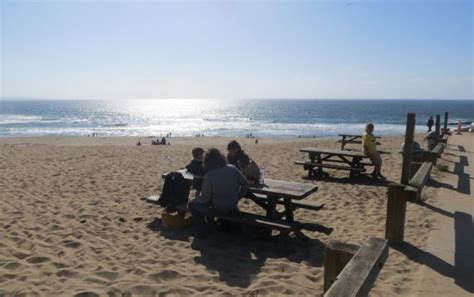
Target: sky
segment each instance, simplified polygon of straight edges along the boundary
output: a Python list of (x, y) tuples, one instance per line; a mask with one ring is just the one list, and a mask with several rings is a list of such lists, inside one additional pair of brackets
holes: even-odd
[(0, 0), (1, 51), (0, 56), (1, 77), (0, 98), (96, 99), (207, 98), (237, 98), (432, 99), (474, 99), (473, 50), (473, 1), (452, 0), (306, 1), (92, 1), (46, 1)]

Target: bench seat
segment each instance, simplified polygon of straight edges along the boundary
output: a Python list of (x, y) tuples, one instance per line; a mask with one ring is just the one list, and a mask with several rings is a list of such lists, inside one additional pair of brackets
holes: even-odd
[[(292, 203), (293, 209), (300, 208), (317, 211), (322, 209), (323, 207), (324, 209), (324, 203), (304, 202), (302, 201), (292, 200), (291, 205)], [(263, 203), (264, 203), (268, 200), (266, 198), (259, 195), (255, 195), (257, 200)], [(278, 204), (284, 205), (284, 201), (280, 199), (280, 200), (277, 201), (277, 205)]]
[(423, 163), (415, 174), (411, 179), (408, 186), (405, 187), (405, 193), (408, 201), (415, 202), (413, 201), (418, 201), (422, 190), (427, 181), (428, 181), (433, 164), (430, 162), (423, 162)]
[(443, 152), (445, 147), (445, 144), (441, 143), (438, 143), (432, 151), (434, 153), (439, 157)]
[(315, 163), (310, 162), (306, 161), (295, 161), (295, 164), (300, 165), (304, 165), (306, 169), (306, 167), (311, 168), (315, 167), (322, 168), (326, 168), (335, 169), (346, 170), (353, 171), (364, 172), (367, 170), (364, 168), (360, 168), (345, 166), (337, 165), (333, 164)]
[(448, 142), (449, 136), (450, 135), (446, 134), (441, 137), (440, 138), (439, 142), (447, 144), (446, 143)]
[[(337, 140), (337, 143), (352, 144), (362, 144), (362, 141), (358, 140)], [(377, 145), (381, 145), (381, 143), (380, 142), (376, 142)]]

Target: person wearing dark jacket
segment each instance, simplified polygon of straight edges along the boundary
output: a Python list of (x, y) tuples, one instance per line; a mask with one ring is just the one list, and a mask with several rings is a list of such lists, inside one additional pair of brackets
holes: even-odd
[(206, 154), (204, 160), (204, 165), (206, 172), (203, 183), (202, 190), (198, 197), (189, 203), (189, 208), (192, 214), (193, 224), (197, 230), (197, 235), (201, 237), (205, 236), (208, 226), (206, 218), (217, 216), (224, 216), (234, 211), (238, 210), (237, 203), (244, 195), (248, 191), (249, 187), (247, 180), (237, 168), (231, 164), (227, 164), (225, 157), (221, 154), (219, 150), (214, 148), (209, 150)]
[(199, 192), (201, 191), (201, 190), (203, 179), (205, 172), (203, 166), (203, 157), (204, 151), (201, 147), (197, 147), (192, 150), (193, 160), (185, 167), (188, 172), (191, 173), (196, 176), (193, 180), (192, 186)]
[(233, 140), (228, 144), (227, 148), (228, 152), (227, 157), (227, 161), (228, 163), (233, 165), (240, 169), (242, 165), (243, 166), (248, 166), (250, 163), (250, 159), (248, 155), (242, 150), (240, 144), (235, 140)]
[(427, 122), (428, 131), (426, 132), (431, 132), (432, 127), (434, 123), (433, 117), (431, 115), (429, 119)]

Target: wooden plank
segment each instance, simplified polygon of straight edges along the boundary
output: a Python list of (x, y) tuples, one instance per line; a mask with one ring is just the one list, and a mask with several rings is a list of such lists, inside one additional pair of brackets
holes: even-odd
[[(349, 137), (362, 138), (362, 135), (360, 134), (338, 134), (338, 136), (345, 137)], [(373, 136), (377, 139), (383, 138), (380, 136)]]
[(445, 144), (441, 143), (438, 143), (432, 151), (438, 158), (441, 154), (442, 154), (444, 150)]
[[(293, 209), (300, 208), (317, 211), (322, 209), (324, 207), (324, 203), (315, 203), (303, 201), (292, 201), (292, 205)], [(266, 203), (267, 200), (266, 197), (263, 197), (257, 196), (253, 199), (259, 200), (261, 202)], [(285, 202), (281, 200), (277, 200), (277, 204), (283, 205), (284, 203)]]
[(430, 162), (423, 162), (423, 163), (411, 180), (410, 179), (409, 185), (419, 189), (420, 192), (424, 186), (426, 182), (429, 178), (432, 167), (432, 163)]
[(403, 161), (402, 165), (401, 184), (408, 184), (410, 177), (410, 167), (412, 155), (413, 143), (414, 134), (415, 126), (415, 113), (408, 113), (407, 116), (405, 139), (403, 151)]
[(344, 166), (332, 164), (322, 163), (315, 163), (300, 161), (295, 161), (295, 164), (299, 165), (303, 165), (308, 166), (320, 168), (327, 168), (344, 170), (355, 171), (363, 172), (367, 170), (364, 168), (356, 167)]
[(365, 154), (359, 151), (340, 150), (336, 149), (319, 148), (313, 147), (307, 147), (299, 150), (302, 152), (313, 153), (327, 154), (339, 156), (347, 156), (352, 157), (369, 158)]
[[(362, 144), (362, 141), (352, 140), (338, 140), (337, 143), (352, 144)], [(380, 142), (376, 142), (377, 145), (381, 145), (381, 143)]]
[[(262, 185), (254, 185), (250, 186), (250, 191), (253, 193), (269, 195), (276, 195), (280, 197), (286, 197), (291, 199), (295, 199), (299, 200), (304, 198), (317, 191), (318, 187), (313, 184), (291, 182), (276, 180), (269, 179), (265, 179), (264, 184)], [(187, 180), (192, 181), (194, 175), (190, 173), (183, 169), (176, 171), (182, 173), (184, 178)], [(169, 172), (162, 174), (162, 176), (164, 179)]]
[(412, 179), (416, 173), (423, 163), (424, 162), (418, 162), (412, 161), (411, 165), (410, 174), (411, 174), (410, 179)]
[(385, 234), (385, 238), (391, 242), (397, 243), (398, 242), (402, 242), (404, 239), (404, 231), (406, 211), (406, 200), (404, 195), (405, 185), (393, 183), (389, 185), (387, 193), (388, 198), (387, 203), (386, 227)]
[(334, 240), (330, 240), (325, 249), (324, 264), (324, 292), (326, 292), (336, 280), (338, 276), (343, 269), (356, 253), (360, 247), (353, 244), (349, 244)]
[(376, 238), (370, 238), (367, 243), (362, 246), (353, 257), (338, 276), (337, 279), (324, 296), (331, 297), (338, 297), (367, 296), (381, 269), (388, 255), (388, 245), (386, 239)]
[[(341, 163), (347, 164), (349, 162), (339, 159), (325, 159), (324, 162), (328, 162)], [(307, 165), (315, 164), (319, 164), (319, 163), (307, 161), (295, 161), (296, 164), (296, 162), (301, 163), (307, 163)], [(369, 162), (359, 162), (360, 165), (367, 166), (373, 166), (373, 163)], [(301, 165), (303, 164), (298, 164)]]
[(254, 185), (250, 187), (250, 191), (257, 194), (274, 195), (279, 197), (299, 200), (304, 198), (317, 191), (318, 187), (313, 184), (292, 182), (276, 180), (269, 179), (265, 179), (263, 185)]

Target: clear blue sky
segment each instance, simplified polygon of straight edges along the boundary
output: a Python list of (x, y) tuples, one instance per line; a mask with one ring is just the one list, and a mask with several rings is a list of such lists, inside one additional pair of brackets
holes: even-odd
[(404, 1), (242, 1), (238, 2), (220, 1), (169, 2), (147, 1), (17, 1), (1, 0), (1, 97), (120, 99), (129, 98), (398, 98), (473, 99), (473, 1), (444, 0)]

